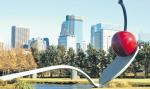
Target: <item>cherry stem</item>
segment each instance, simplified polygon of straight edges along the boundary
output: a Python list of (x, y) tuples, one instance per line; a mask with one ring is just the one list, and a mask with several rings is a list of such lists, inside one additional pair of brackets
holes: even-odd
[(121, 6), (123, 11), (124, 17), (124, 31), (127, 31), (127, 15), (126, 10), (124, 5), (123, 0), (119, 0), (119, 2), (118, 2)]

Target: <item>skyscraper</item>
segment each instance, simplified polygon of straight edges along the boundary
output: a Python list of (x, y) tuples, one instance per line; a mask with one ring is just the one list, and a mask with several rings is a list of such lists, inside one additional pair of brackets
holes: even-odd
[(12, 48), (21, 47), (28, 42), (29, 39), (30, 29), (25, 27), (16, 26), (12, 26), (11, 33), (11, 46)]
[(120, 27), (110, 25), (99, 23), (100, 24), (93, 25), (91, 28), (91, 43), (95, 48), (97, 50), (102, 49), (107, 52), (109, 48), (111, 45), (111, 40), (113, 36), (116, 32), (120, 31)]
[(67, 35), (75, 36), (76, 38), (76, 42), (81, 44), (83, 40), (83, 20), (79, 17), (72, 15), (67, 15), (66, 18), (66, 29)]
[(44, 39), (45, 38), (41, 38), (40, 37), (36, 38), (32, 38), (31, 42), (30, 43), (30, 47), (37, 49), (38, 51), (42, 51), (46, 50), (47, 46), (47, 44)]
[(63, 22), (61, 28), (60, 36), (67, 36), (66, 27), (66, 22)]
[(83, 41), (82, 43), (82, 47), (81, 47), (84, 52), (88, 49), (87, 48), (88, 45), (86, 41)]
[(102, 42), (102, 39), (100, 35), (101, 35), (101, 31), (100, 33), (101, 28), (101, 24), (95, 24), (97, 25), (93, 25), (91, 28), (91, 44), (97, 49), (98, 49), (102, 48), (102, 44), (99, 43), (102, 43), (101, 40)]
[(74, 36), (60, 36), (58, 40), (58, 44), (61, 45), (63, 45), (67, 51), (69, 48), (73, 48), (76, 52), (76, 37)]
[[(76, 46), (78, 50), (78, 47), (81, 47), (83, 40), (83, 20), (80, 18), (76, 16), (72, 15), (67, 15), (66, 17), (66, 21), (63, 22), (62, 25), (60, 34), (59, 39), (58, 45), (61, 44), (62, 41), (60, 40), (65, 38), (64, 37), (68, 38), (66, 40), (71, 38), (72, 40), (74, 36), (76, 40)], [(68, 41), (67, 41), (65, 42), (70, 42)]]
[(44, 43), (46, 44), (46, 48), (50, 47), (49, 46), (49, 38), (43, 38)]

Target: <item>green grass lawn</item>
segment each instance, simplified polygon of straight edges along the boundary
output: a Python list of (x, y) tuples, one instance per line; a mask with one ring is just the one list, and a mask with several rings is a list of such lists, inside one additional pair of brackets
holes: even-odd
[[(55, 83), (53, 84), (58, 83), (62, 84), (60, 83), (64, 84), (77, 83), (84, 84), (88, 84), (89, 83), (87, 79), (82, 79), (72, 80), (69, 78), (38, 78), (34, 79), (28, 78), (22, 78), (18, 80), (20, 80), (29, 82), (34, 83)], [(98, 79), (92, 79), (96, 82), (98, 82)]]
[(5, 86), (0, 86), (0, 89), (15, 89), (15, 85), (11, 84), (9, 84)]
[(119, 82), (127, 82), (132, 85), (136, 85), (134, 86), (139, 85), (149, 85), (150, 87), (150, 78), (146, 78), (148, 79), (115, 79), (110, 82), (114, 82), (112, 81), (116, 82), (114, 81)]
[[(33, 83), (51, 83), (58, 84), (56, 83), (61, 84), (69, 84), (74, 83), (85, 84), (89, 84), (88, 80), (86, 79), (82, 79), (72, 80), (68, 78), (39, 78), (35, 79), (27, 78), (23, 78), (19, 80), (30, 82)], [(150, 86), (150, 79), (115, 79), (113, 80), (108, 83), (108, 86), (113, 87), (122, 87), (120, 86), (125, 87), (129, 87), (134, 86), (132, 87), (143, 86)], [(98, 83), (99, 79), (93, 79), (94, 81)]]
[[(107, 88), (96, 88), (99, 89), (150, 89), (150, 87), (137, 87), (140, 85), (145, 85), (143, 86), (147, 85), (150, 86), (150, 79), (115, 79), (111, 81), (108, 83), (108, 84)], [(72, 80), (69, 78), (38, 78), (34, 79), (28, 78), (23, 78), (19, 79), (19, 80), (31, 83), (46, 83), (61, 84), (69, 84), (74, 83), (85, 84), (89, 84), (88, 80), (83, 78), (83, 79)], [(6, 85), (8, 86), (3, 87), (5, 86), (0, 86), (0, 89), (15, 89), (14, 86), (15, 85)], [(93, 79), (94, 81), (98, 83), (98, 80), (100, 79)]]

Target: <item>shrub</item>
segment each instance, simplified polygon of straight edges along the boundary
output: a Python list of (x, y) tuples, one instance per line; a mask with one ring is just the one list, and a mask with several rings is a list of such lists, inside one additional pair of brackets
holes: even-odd
[(127, 82), (123, 81), (119, 82), (120, 81), (114, 81), (116, 82), (111, 81), (113, 82), (109, 82), (107, 86), (112, 88), (119, 87), (132, 87), (132, 85)]
[(16, 84), (16, 89), (33, 89), (32, 85), (24, 81), (19, 80), (21, 81), (18, 80)]
[(7, 82), (5, 81), (0, 80), (0, 86), (6, 86), (7, 84)]

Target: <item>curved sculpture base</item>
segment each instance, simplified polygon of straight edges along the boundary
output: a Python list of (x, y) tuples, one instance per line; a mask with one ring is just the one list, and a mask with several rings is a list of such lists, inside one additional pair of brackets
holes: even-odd
[(133, 55), (125, 57), (121, 57), (117, 56), (113, 62), (105, 69), (101, 75), (100, 82), (99, 84), (95, 83), (92, 80), (86, 73), (79, 69), (72, 66), (64, 65), (60, 65), (47, 67), (33, 70), (23, 72), (11, 74), (10, 75), (2, 76), (1, 75), (0, 80), (5, 80), (3, 81), (11, 80), (16, 78), (25, 76), (33, 74), (35, 74), (48, 71), (58, 69), (70, 69), (75, 70), (79, 72), (85, 76), (91, 84), (95, 87), (102, 87), (108, 82), (113, 79), (117, 77), (124, 72), (127, 68), (132, 62), (135, 58), (135, 57), (137, 54), (139, 50), (139, 49), (138, 47), (136, 51)]
[(95, 87), (100, 87), (100, 85), (95, 83), (94, 82), (86, 73), (79, 69), (72, 66), (64, 65), (55, 65), (57, 66), (52, 66), (38, 69), (28, 71), (17, 73), (12, 74), (3, 76), (0, 77), (0, 80), (6, 81), (21, 77), (33, 74), (35, 74), (48, 71), (58, 69), (70, 69), (75, 70), (79, 72), (85, 76), (91, 84)]
[(137, 48), (136, 52), (130, 56), (124, 57), (117, 56), (113, 62), (109, 65), (108, 66), (102, 73), (101, 76), (100, 80), (100, 84), (104, 85), (111, 80), (117, 77), (123, 73), (133, 61), (135, 58), (139, 50), (139, 48)]

